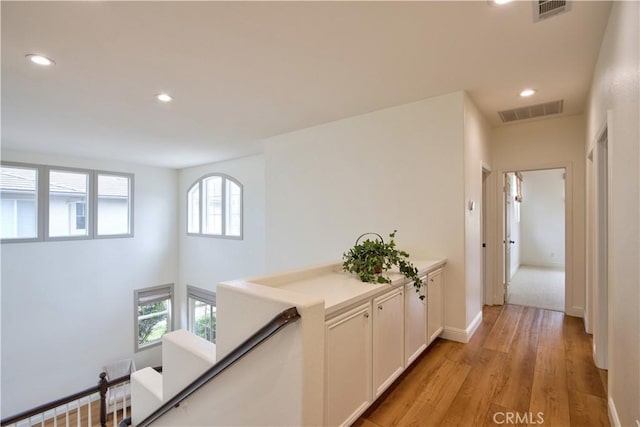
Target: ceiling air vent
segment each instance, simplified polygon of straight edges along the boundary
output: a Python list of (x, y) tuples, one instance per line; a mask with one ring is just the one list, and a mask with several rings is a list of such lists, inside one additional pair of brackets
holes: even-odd
[(566, 0), (537, 0), (532, 2), (533, 4), (533, 16), (534, 22), (538, 22), (545, 19), (562, 13), (567, 12), (571, 9), (571, 5), (570, 1)]
[(540, 117), (562, 113), (563, 109), (563, 100), (559, 100), (546, 103), (522, 107), (498, 112), (499, 115), (503, 123)]

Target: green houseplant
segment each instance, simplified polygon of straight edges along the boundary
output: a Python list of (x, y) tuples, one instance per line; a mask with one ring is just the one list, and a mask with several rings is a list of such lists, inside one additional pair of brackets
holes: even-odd
[[(394, 240), (397, 229), (388, 235), (390, 239), (388, 243), (377, 233), (366, 233), (362, 235), (356, 240), (356, 244), (347, 252), (343, 254), (343, 270), (357, 275), (361, 281), (373, 283), (391, 283), (391, 281), (384, 273), (395, 267), (407, 278), (413, 281), (414, 289), (419, 293), (422, 283), (421, 279), (418, 276), (418, 271), (409, 260), (409, 254), (404, 251), (398, 250)], [(360, 239), (369, 234), (377, 236), (375, 240), (367, 239), (360, 243)], [(424, 295), (420, 295), (419, 298), (424, 300)]]

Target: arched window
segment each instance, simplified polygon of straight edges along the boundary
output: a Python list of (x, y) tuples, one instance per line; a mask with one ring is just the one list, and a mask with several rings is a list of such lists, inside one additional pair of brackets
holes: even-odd
[(187, 193), (187, 234), (242, 239), (242, 216), (243, 212), (242, 203), (242, 185), (235, 178), (222, 174), (211, 174), (199, 178), (189, 189)]

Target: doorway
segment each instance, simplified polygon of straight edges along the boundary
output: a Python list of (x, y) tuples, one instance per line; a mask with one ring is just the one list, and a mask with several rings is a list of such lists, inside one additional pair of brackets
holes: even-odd
[(523, 170), (504, 173), (504, 263), (504, 303), (529, 306), (564, 312), (565, 308), (566, 280), (566, 210), (565, 206), (566, 192), (566, 172), (563, 167), (553, 169)]

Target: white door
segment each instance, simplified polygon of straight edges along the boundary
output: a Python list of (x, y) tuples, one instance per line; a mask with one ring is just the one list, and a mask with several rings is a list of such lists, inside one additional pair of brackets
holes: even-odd
[(373, 306), (373, 382), (374, 399), (383, 393), (402, 372), (404, 367), (404, 289), (400, 288), (374, 299)]
[(505, 305), (508, 301), (508, 295), (511, 278), (511, 209), (512, 209), (511, 205), (513, 202), (511, 199), (511, 177), (512, 173), (504, 173), (504, 180), (503, 190), (504, 202), (504, 237), (503, 241), (504, 251), (504, 255), (503, 302)]
[(427, 299), (420, 299), (420, 295), (426, 295), (427, 280), (425, 276), (422, 281), (422, 286), (419, 293), (416, 293), (413, 286), (413, 282), (409, 283), (405, 286), (405, 352), (406, 366), (408, 366), (423, 352), (426, 347), (427, 341)]
[(444, 309), (443, 300), (442, 277), (442, 268), (433, 272), (429, 273), (428, 277), (427, 292), (428, 311), (427, 332), (427, 344), (431, 343), (440, 335), (444, 328)]
[(367, 303), (326, 322), (326, 379), (325, 396), (326, 402), (325, 425), (334, 426), (349, 425), (357, 420), (360, 414), (371, 404), (371, 304)]

